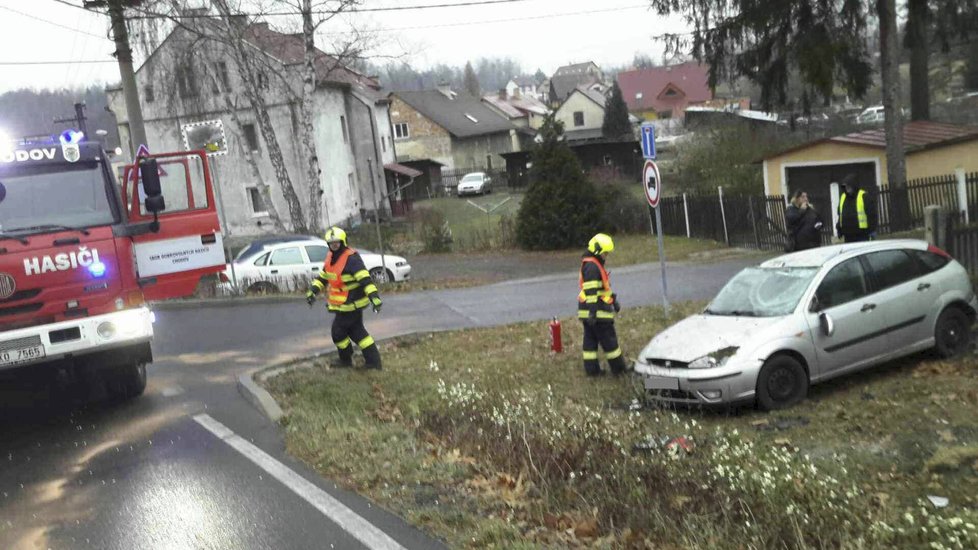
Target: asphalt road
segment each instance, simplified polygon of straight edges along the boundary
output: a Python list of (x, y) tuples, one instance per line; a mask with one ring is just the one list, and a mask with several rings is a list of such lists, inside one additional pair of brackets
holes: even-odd
[[(399, 518), (325, 480), (286, 454), (279, 430), (238, 395), (236, 377), (254, 368), (319, 352), (331, 346), (328, 334), (329, 317), (321, 307), (310, 309), (303, 303), (245, 304), (158, 310), (154, 354), (146, 395), (127, 403), (76, 405), (63, 395), (45, 401), (43, 392), (28, 392), (26, 386), (5, 384), (0, 393), (0, 548), (58, 549), (241, 548), (306, 549), (380, 547), (337, 523), (298, 493), (202, 425), (200, 414), (221, 424), (249, 445), (296, 473), (295, 478), (339, 503), (404, 548), (436, 548), (440, 545)], [(572, 273), (472, 288), (387, 296), (382, 315), (367, 314), (367, 327), (377, 339), (413, 332), (484, 326), (572, 315), (576, 309), (577, 275)], [(739, 268), (755, 262), (745, 259), (713, 264), (670, 265), (670, 298), (674, 301), (710, 298)], [(657, 265), (612, 269), (612, 282), (625, 307), (661, 303)], [(396, 376), (390, 369), (371, 376)]]

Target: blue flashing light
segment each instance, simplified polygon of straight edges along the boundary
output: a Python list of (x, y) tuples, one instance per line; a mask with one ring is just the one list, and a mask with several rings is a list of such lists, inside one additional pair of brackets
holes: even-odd
[(78, 131), (72, 129), (68, 129), (61, 133), (59, 137), (61, 143), (66, 145), (73, 144), (77, 144), (81, 142), (84, 137), (84, 132)]
[(91, 275), (95, 277), (101, 277), (105, 274), (106, 270), (105, 264), (100, 261), (92, 264), (87, 267)]

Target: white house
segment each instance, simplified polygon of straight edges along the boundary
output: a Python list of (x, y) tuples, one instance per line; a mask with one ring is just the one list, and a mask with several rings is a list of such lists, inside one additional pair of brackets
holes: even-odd
[[(226, 133), (227, 155), (212, 157), (212, 171), (220, 195), (224, 228), (234, 235), (254, 235), (272, 230), (256, 186), (261, 181), (271, 187), (273, 204), (288, 227), (289, 212), (267, 152), (267, 147), (226, 41), (211, 39), (219, 29), (213, 20), (199, 19), (200, 29), (176, 28), (138, 69), (136, 76), (149, 147), (152, 152), (185, 150), (184, 127), (190, 123), (221, 120)], [(395, 162), (387, 94), (382, 92), (378, 82), (343, 65), (321, 51), (316, 60), (317, 82), (309, 110), (313, 116), (314, 146), (321, 172), (319, 179), (322, 226), (357, 222), (364, 212), (373, 210), (375, 192), (382, 196), (386, 187), (383, 165)], [(289, 174), (306, 213), (312, 193), (304, 182), (306, 157), (300, 154), (299, 110), (288, 99), (286, 80), (293, 90), (302, 90), (303, 36), (279, 33), (264, 23), (248, 24), (244, 34), (244, 47), (262, 69), (258, 83)], [(121, 89), (109, 89), (110, 107), (116, 115), (124, 150), (130, 140), (129, 121)], [(249, 151), (257, 163), (257, 175), (246, 158)]]

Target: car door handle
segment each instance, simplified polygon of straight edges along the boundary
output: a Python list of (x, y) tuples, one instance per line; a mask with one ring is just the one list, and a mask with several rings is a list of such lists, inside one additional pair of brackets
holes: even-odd
[(876, 308), (876, 304), (868, 303), (867, 303), (862, 306), (861, 311), (862, 312), (866, 312), (874, 310)]
[(271, 274), (275, 274), (279, 273), (279, 270), (271, 270), (270, 272)]
[(930, 288), (932, 284), (928, 283), (922, 283), (918, 285), (917, 290), (920, 291), (924, 291)]
[(310, 269), (314, 272), (317, 272), (321, 269), (318, 267), (313, 267)]

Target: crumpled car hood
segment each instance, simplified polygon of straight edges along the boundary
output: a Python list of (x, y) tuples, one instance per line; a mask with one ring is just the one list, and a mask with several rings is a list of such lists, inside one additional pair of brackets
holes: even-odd
[(641, 359), (661, 359), (688, 363), (713, 352), (727, 348), (739, 348), (746, 345), (763, 331), (779, 322), (781, 318), (766, 318), (701, 315), (690, 316), (656, 335), (644, 349), (640, 355)]

